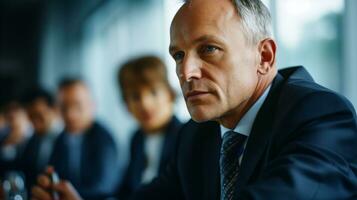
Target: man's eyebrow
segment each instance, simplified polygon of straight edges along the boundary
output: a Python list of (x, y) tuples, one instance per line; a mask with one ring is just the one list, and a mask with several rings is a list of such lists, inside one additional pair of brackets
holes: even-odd
[[(219, 42), (223, 40), (218, 37), (213, 35), (203, 35), (193, 40), (192, 44), (195, 45), (195, 44), (209, 41), (215, 41), (219, 43), (221, 43)], [(172, 44), (170, 44), (169, 49), (169, 51), (171, 54), (179, 49), (178, 47)]]
[(221, 40), (217, 37), (213, 35), (203, 35), (193, 40), (193, 44), (195, 44), (203, 42), (212, 40), (216, 41), (220, 41)]

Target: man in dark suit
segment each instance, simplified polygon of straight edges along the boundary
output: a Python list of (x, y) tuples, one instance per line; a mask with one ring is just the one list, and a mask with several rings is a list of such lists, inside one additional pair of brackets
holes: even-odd
[(26, 179), (26, 184), (29, 192), (33, 184), (35, 184), (38, 175), (43, 172), (48, 164), (56, 138), (63, 129), (63, 127), (59, 116), (58, 109), (53, 96), (47, 91), (41, 88), (37, 88), (28, 92), (23, 99), (23, 103), (34, 130), (34, 133), (27, 143), (22, 155), (17, 163), (17, 167), (24, 172)]
[(220, 199), (225, 200), (272, 199), (276, 200), (297, 199), (357, 199), (357, 193), (357, 123), (354, 108), (345, 98), (315, 83), (307, 72), (301, 67), (289, 68), (278, 72), (275, 61), (276, 53), (276, 44), (271, 35), (271, 18), (269, 12), (260, 0), (192, 0), (185, 3), (180, 9), (172, 22), (170, 52), (176, 63), (176, 69), (189, 112), (193, 120), (186, 124), (182, 129), (176, 150), (175, 157), (161, 176), (135, 194), (134, 199), (156, 200), (161, 199), (209, 200)]
[(25, 110), (18, 99), (16, 98), (8, 101), (5, 106), (5, 115), (6, 125), (3, 133), (4, 135), (0, 142), (0, 177), (6, 176), (6, 173), (11, 171), (16, 170), (17, 162), (21, 157), (24, 151), (26, 145), (33, 132), (32, 128), (26, 114)]
[(94, 119), (94, 104), (89, 89), (83, 81), (75, 79), (69, 79), (63, 81), (60, 85), (58, 98), (65, 126), (65, 130), (59, 135), (55, 144), (51, 158), (50, 163), (58, 174), (60, 178), (70, 181), (78, 191), (84, 199), (95, 199), (102, 198), (113, 195), (117, 187), (118, 181), (118, 158), (116, 145), (110, 132)]

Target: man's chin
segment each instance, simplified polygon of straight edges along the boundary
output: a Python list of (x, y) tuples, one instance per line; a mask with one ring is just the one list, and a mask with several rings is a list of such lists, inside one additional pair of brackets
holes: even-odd
[(210, 115), (208, 112), (206, 112), (199, 110), (193, 109), (195, 110), (189, 110), (190, 115), (193, 121), (194, 119), (194, 121), (199, 123), (209, 121), (213, 119), (215, 119), (215, 117)]

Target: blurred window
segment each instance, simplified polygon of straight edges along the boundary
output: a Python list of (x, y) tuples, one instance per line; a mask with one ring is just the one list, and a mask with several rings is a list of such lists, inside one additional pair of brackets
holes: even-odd
[(280, 68), (294, 65), (302, 65), (307, 68), (317, 82), (325, 86), (338, 91), (341, 90), (342, 62), (342, 35), (343, 23), (342, 18), (344, 7), (344, 0), (271, 0), (270, 2), (274, 4), (275, 10), (275, 34), (278, 41), (278, 65)]

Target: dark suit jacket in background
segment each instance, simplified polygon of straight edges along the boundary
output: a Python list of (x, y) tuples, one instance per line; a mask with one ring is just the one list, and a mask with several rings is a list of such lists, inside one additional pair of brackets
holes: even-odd
[[(270, 91), (255, 120), (247, 143), (238, 178), (237, 191), (239, 195), (238, 200), (264, 200), (268, 199), (275, 200), (328, 200), (357, 199), (357, 123), (354, 109), (348, 100), (332, 91), (314, 83), (309, 74), (301, 67), (282, 69), (275, 78)], [(221, 140), (219, 124), (214, 122), (198, 123), (191, 121), (182, 128), (174, 160), (160, 177), (151, 184), (141, 189), (134, 199), (157, 200), (179, 200), (216, 200), (220, 199), (219, 164), (219, 155)]]
[[(0, 178), (4, 178), (3, 177), (8, 169), (9, 167), (9, 162), (5, 160), (2, 156), (2, 154), (0, 151)], [(8, 127), (4, 127), (6, 128), (0, 129), (0, 150), (4, 144), (3, 144), (6, 139), (8, 136), (10, 131)]]
[(5, 147), (4, 146), (4, 143), (9, 136), (11, 130), (7, 128), (3, 130), (2, 136), (0, 139), (0, 174), (0, 178), (4, 178), (8, 172), (22, 170), (18, 168), (18, 163), (19, 161), (22, 157), (26, 146), (29, 140), (28, 138), (23, 139), (20, 143), (15, 145), (16, 153), (13, 159), (8, 160), (2, 153), (1, 148)]
[(59, 135), (54, 148), (50, 161), (50, 163), (55, 169), (61, 179), (66, 179), (70, 181), (84, 199), (99, 199), (111, 196), (114, 194), (118, 185), (118, 154), (116, 145), (110, 133), (101, 125), (97, 121), (91, 127), (91, 128), (84, 133), (81, 150), (80, 171), (79, 179), (76, 179), (70, 176), (72, 168), (70, 165), (68, 155), (71, 151), (68, 147), (68, 135), (65, 131)]
[[(119, 200), (126, 199), (135, 191), (142, 185), (141, 182), (143, 173), (146, 167), (146, 156), (144, 151), (145, 133), (141, 130), (137, 130), (134, 135), (131, 142), (130, 153), (130, 161), (122, 183), (117, 196)], [(164, 170), (170, 159), (173, 155), (175, 150), (179, 130), (182, 124), (176, 117), (173, 117), (163, 134), (164, 134), (164, 139), (161, 154), (159, 169), (159, 174)]]
[(25, 176), (25, 180), (28, 192), (32, 191), (31, 190), (31, 187), (36, 183), (38, 175), (44, 172), (45, 169), (48, 164), (52, 151), (48, 153), (48, 157), (42, 158), (40, 159), (45, 159), (41, 165), (40, 167), (38, 164), (40, 157), (40, 144), (44, 142), (43, 141), (44, 139), (48, 140), (49, 145), (54, 145), (59, 132), (55, 133), (47, 133), (50, 135), (46, 135), (42, 136), (40, 135), (35, 133), (32, 135), (27, 143), (23, 153), (17, 162), (17, 170), (19, 170), (23, 172)]

